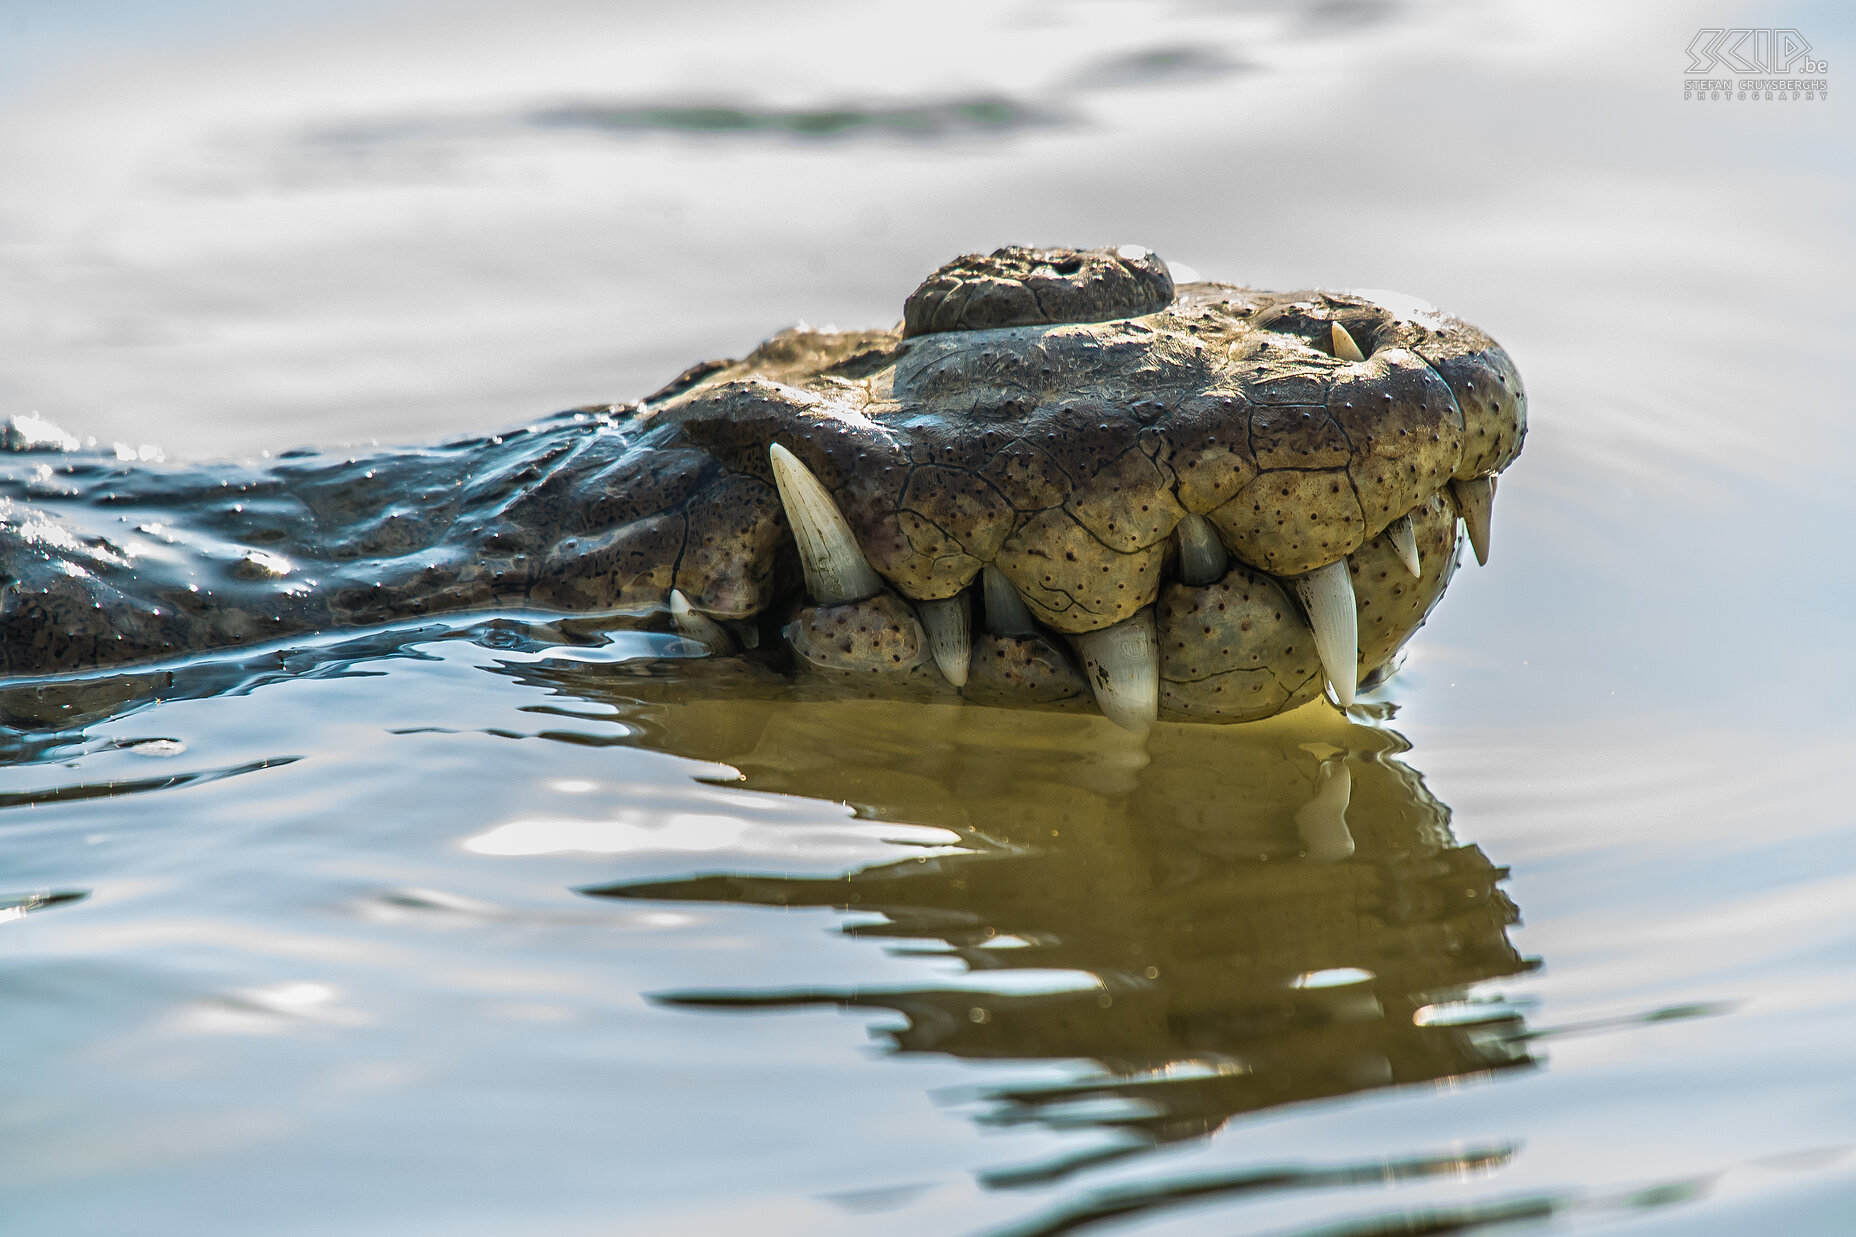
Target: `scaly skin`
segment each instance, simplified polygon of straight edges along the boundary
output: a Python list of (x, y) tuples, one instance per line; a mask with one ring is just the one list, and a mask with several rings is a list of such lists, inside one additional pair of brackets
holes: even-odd
[[(1151, 608), (1158, 626), (1162, 715), (1184, 720), (1242, 720), (1276, 714), (1319, 695), (1324, 674), (1291, 579), (1345, 558), (1359, 612), (1359, 674), (1382, 667), (1441, 596), (1457, 558), (1457, 482), (1493, 476), (1521, 449), (1526, 397), (1508, 356), (1480, 331), (1429, 308), (1330, 292), (1270, 293), (1208, 282), (1174, 288), (1162, 262), (1145, 251), (1006, 250), (950, 262), (911, 297), (896, 331), (782, 331), (741, 361), (701, 364), (640, 404), (583, 409), (506, 436), (355, 458), (288, 455), (263, 468), (167, 469), (70, 449), (47, 455), (12, 431), (16, 465), (0, 483), (0, 674), (64, 674), (439, 612), (529, 607), (659, 622), (673, 588), (744, 641), (783, 629), (803, 668), (888, 681), (938, 684), (916, 603), (970, 595), (982, 566), (996, 566), (1024, 598), (1037, 630), (976, 636), (967, 696), (996, 703), (1048, 703), (1089, 694), (1064, 640), (1124, 623)], [(799, 565), (768, 457), (774, 443), (790, 449), (828, 489), (889, 592), (836, 605), (804, 607)], [(1208, 520), (1233, 561), (1211, 584), (1182, 583), (1176, 529), (1191, 515)], [(1410, 514), (1423, 568), (1415, 579), (1394, 554), (1387, 526)], [(1364, 357), (1349, 361), (1335, 322)]]

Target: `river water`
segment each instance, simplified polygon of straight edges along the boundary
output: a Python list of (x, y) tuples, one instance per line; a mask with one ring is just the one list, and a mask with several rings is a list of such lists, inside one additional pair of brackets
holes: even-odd
[(56, 5), (9, 0), (0, 31), (0, 415), (35, 415), (155, 467), (308, 445), (435, 440), (647, 392), (696, 359), (740, 352), (783, 324), (892, 322), (919, 277), (954, 254), (1009, 242), (1147, 245), (1206, 276), (1267, 286), (1396, 287), (1461, 313), (1507, 346), (1530, 387), (1532, 436), (1500, 488), (1490, 566), (1463, 570), (1401, 673), (1350, 720), (1322, 707), (1250, 728), (1161, 726), (1144, 748), (1097, 718), (818, 698), (643, 634), (587, 643), (522, 614), (304, 640), (281, 652), (183, 665), (155, 704), (125, 678), (10, 701), (0, 782), (0, 1227), (79, 1234), (1388, 1234), (1502, 1231), (1839, 1234), (1856, 1231), (1856, 817), (1850, 805), (1852, 431), (1847, 400), (1853, 132), (1845, 99), (1683, 100), (1686, 50), (1700, 27), (1794, 27), (1842, 79), (1849, 13), (1827, 5), (1056, 3), (601, 5)]

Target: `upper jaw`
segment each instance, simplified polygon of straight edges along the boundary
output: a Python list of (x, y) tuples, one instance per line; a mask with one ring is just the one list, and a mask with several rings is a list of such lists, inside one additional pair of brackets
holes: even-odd
[[(1166, 310), (1129, 320), (931, 334), (903, 341), (893, 334), (788, 332), (652, 413), (736, 471), (772, 482), (766, 446), (776, 440), (795, 452), (836, 496), (875, 570), (911, 598), (951, 597), (994, 562), (1019, 586), (1039, 619), (1059, 631), (1089, 631), (1124, 619), (1158, 595), (1157, 559), (1186, 514), (1205, 516), (1236, 560), (1283, 577), (1305, 574), (1352, 553), (1451, 483), (1493, 475), (1513, 459), (1525, 434), (1525, 396), (1511, 361), (1487, 336), (1445, 315), (1384, 307), (1359, 295), (1260, 292), (1216, 284), (1192, 284)], [(1346, 324), (1364, 359), (1350, 362), (1320, 350), (1337, 323)]]

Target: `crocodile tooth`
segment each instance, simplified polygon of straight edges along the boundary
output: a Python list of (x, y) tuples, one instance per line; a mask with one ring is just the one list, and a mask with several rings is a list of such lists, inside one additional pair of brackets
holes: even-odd
[(782, 504), (795, 537), (807, 586), (814, 601), (823, 607), (865, 599), (882, 590), (882, 582), (861, 551), (851, 529), (829, 491), (794, 453), (777, 443), (769, 447), (772, 467)]
[(1157, 718), (1159, 687), (1159, 659), (1153, 611), (1145, 608), (1134, 616), (1110, 627), (1069, 637), (1080, 657), (1100, 711), (1113, 723), (1136, 733), (1145, 733)]
[(1492, 505), (1495, 489), (1495, 477), (1491, 475), (1467, 480), (1453, 480), (1451, 486), (1459, 511), (1478, 564), (1485, 566), (1488, 558)]
[(1315, 862), (1336, 862), (1350, 857), (1355, 852), (1355, 843), (1345, 819), (1351, 796), (1351, 773), (1343, 758), (1330, 758), (1321, 762), (1321, 782), (1314, 796), (1295, 812), (1294, 822), (1303, 843), (1305, 857)]
[(1347, 329), (1338, 321), (1330, 321), (1331, 339), (1333, 355), (1339, 359), (1351, 362), (1365, 361), (1365, 356)]
[(1344, 558), (1291, 580), (1308, 615), (1313, 631), (1316, 650), (1339, 705), (1345, 709), (1353, 704), (1357, 675), (1358, 644), (1356, 604), (1347, 562)]
[(1210, 584), (1222, 578), (1229, 566), (1229, 557), (1215, 530), (1203, 515), (1187, 514), (1175, 529), (1180, 553), (1180, 577), (1185, 584), (1196, 587)]
[(681, 590), (671, 589), (668, 604), (673, 624), (681, 636), (699, 645), (712, 654), (728, 654), (736, 651), (736, 643), (731, 633), (714, 620), (694, 608)]
[(991, 634), (1009, 637), (1023, 637), (1036, 634), (1036, 625), (1026, 604), (1014, 585), (996, 566), (988, 565), (982, 570), (982, 588), (986, 630)]
[(1391, 524), (1386, 531), (1391, 543), (1401, 562), (1414, 578), (1421, 577), (1421, 563), (1414, 525), (1411, 516), (1407, 514)]
[(971, 619), (967, 596), (964, 592), (951, 598), (916, 602), (918, 615), (927, 636), (931, 653), (935, 662), (948, 682), (956, 688), (963, 687), (967, 681), (972, 651)]

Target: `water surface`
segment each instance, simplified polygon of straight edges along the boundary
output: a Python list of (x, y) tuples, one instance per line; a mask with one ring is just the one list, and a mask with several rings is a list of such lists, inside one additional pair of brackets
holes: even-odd
[(14, 1225), (76, 1233), (1378, 1233), (1508, 1231), (1834, 1234), (1856, 1229), (1856, 832), (1847, 793), (1852, 433), (1840, 374), (1852, 263), (1849, 115), (1843, 101), (1683, 103), (1684, 50), (1699, 26), (1797, 26), (1839, 74), (1849, 23), (1833, 8), (1104, 3), (884, 10), (849, 5), (334, 7), (241, 15), (190, 4), (158, 23), (21, 3), (0, 15), (12, 77), (0, 99), (0, 415), (35, 414), (147, 465), (475, 434), (646, 392), (700, 357), (739, 353), (783, 324), (891, 322), (920, 275), (954, 254), (1009, 242), (1143, 243), (1213, 279), (1408, 290), (1484, 325), (1514, 354), (1532, 395), (1533, 434), (1500, 488), (1491, 565), (1463, 571), (1400, 675), (1351, 720), (1317, 708), (1253, 728), (1162, 726), (1144, 747), (1094, 718), (829, 698), (646, 634), (596, 638), (518, 614), (324, 637), (244, 655), (5, 696), (0, 801), (1, 1194)]

